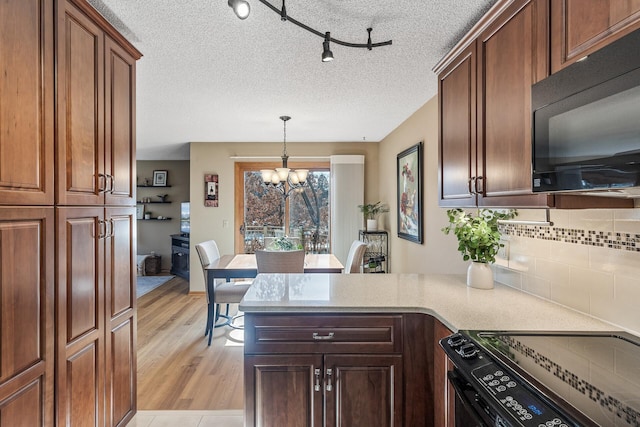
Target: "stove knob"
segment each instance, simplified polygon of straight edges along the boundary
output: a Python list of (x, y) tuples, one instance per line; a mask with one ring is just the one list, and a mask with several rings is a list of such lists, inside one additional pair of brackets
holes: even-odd
[(475, 346), (473, 343), (467, 343), (459, 348), (457, 351), (461, 356), (462, 358), (466, 359), (470, 359), (476, 357), (476, 356), (479, 352), (479, 351)]
[(447, 342), (450, 346), (450, 347), (455, 348), (462, 346), (463, 344), (467, 342), (467, 341), (462, 335), (458, 334), (454, 334), (449, 338)]

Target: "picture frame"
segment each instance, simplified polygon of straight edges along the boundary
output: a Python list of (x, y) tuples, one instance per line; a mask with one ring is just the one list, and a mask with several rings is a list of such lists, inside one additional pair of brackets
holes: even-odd
[(422, 192), (423, 170), (423, 143), (422, 141), (397, 154), (397, 237), (421, 244), (423, 243), (423, 196)]
[(204, 179), (204, 203), (205, 207), (218, 207), (219, 195), (218, 178), (218, 174), (205, 174)]
[(161, 187), (167, 186), (167, 179), (168, 171), (166, 170), (154, 170), (153, 175), (153, 186), (163, 186)]
[(145, 205), (143, 204), (137, 204), (136, 207), (136, 219), (140, 220), (145, 218), (144, 217)]

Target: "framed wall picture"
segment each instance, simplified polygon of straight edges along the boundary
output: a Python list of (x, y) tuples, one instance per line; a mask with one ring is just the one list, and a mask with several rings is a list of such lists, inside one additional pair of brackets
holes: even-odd
[(153, 173), (153, 186), (167, 186), (167, 179), (168, 171), (164, 170), (155, 170)]
[(145, 208), (144, 204), (137, 204), (136, 207), (136, 218), (139, 219), (139, 220), (144, 218), (144, 214)]
[(398, 154), (397, 159), (397, 231), (398, 237), (421, 244), (423, 241), (423, 211), (422, 197), (423, 163), (423, 143), (419, 142)]
[(204, 203), (205, 207), (218, 207), (219, 194), (218, 193), (218, 174), (205, 174), (205, 187), (204, 185), (205, 192), (205, 196)]

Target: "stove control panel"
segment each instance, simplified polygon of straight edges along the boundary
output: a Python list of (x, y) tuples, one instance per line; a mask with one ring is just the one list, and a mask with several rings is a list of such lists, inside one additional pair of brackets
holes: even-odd
[[(514, 372), (497, 362), (479, 346), (469, 338), (459, 334), (455, 334), (440, 341), (441, 345), (458, 370), (467, 381), (480, 395), (484, 396), (484, 401), (492, 407), (491, 413), (497, 412), (508, 416), (502, 421), (503, 425), (511, 425), (529, 427), (567, 427), (576, 425), (547, 403), (530, 388), (525, 385), (525, 381)], [(506, 418), (513, 422), (505, 424)]]
[(564, 419), (559, 413), (546, 404), (523, 385), (518, 378), (514, 378), (495, 364), (491, 363), (472, 371), (473, 376), (492, 396), (500, 405), (524, 426), (567, 427), (574, 424)]

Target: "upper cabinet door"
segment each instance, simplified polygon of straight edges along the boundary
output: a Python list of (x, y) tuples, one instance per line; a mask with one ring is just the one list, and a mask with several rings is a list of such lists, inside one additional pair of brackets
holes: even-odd
[(100, 204), (104, 202), (103, 192), (106, 188), (107, 180), (104, 171), (104, 41), (103, 31), (91, 20), (69, 1), (61, 2), (58, 9), (57, 112), (58, 133), (57, 146), (57, 203), (63, 205), (79, 205)]
[(107, 182), (107, 191), (105, 195), (105, 203), (111, 205), (131, 205), (135, 204), (135, 137), (135, 59), (110, 38), (106, 36), (105, 41), (105, 171)]
[(640, 0), (552, 0), (551, 5), (551, 66), (552, 72), (556, 72), (585, 56), (601, 48), (640, 27)]
[(476, 164), (476, 47), (475, 41), (457, 56), (439, 75), (439, 110), (440, 130), (439, 173), (439, 206), (476, 206), (476, 198), (473, 188)]
[(531, 85), (548, 75), (547, 49), (548, 43), (548, 0), (524, 1), (515, 2), (481, 34), (478, 40), (478, 133), (477, 179), (478, 206), (541, 206), (547, 203), (546, 195), (533, 195), (531, 183), (532, 136), (531, 131)]
[(0, 205), (52, 205), (54, 198), (53, 173), (54, 127), (54, 92), (53, 61), (54, 13), (53, 0), (21, 0), (2, 3), (0, 10), (0, 52), (2, 56), (0, 60)]

